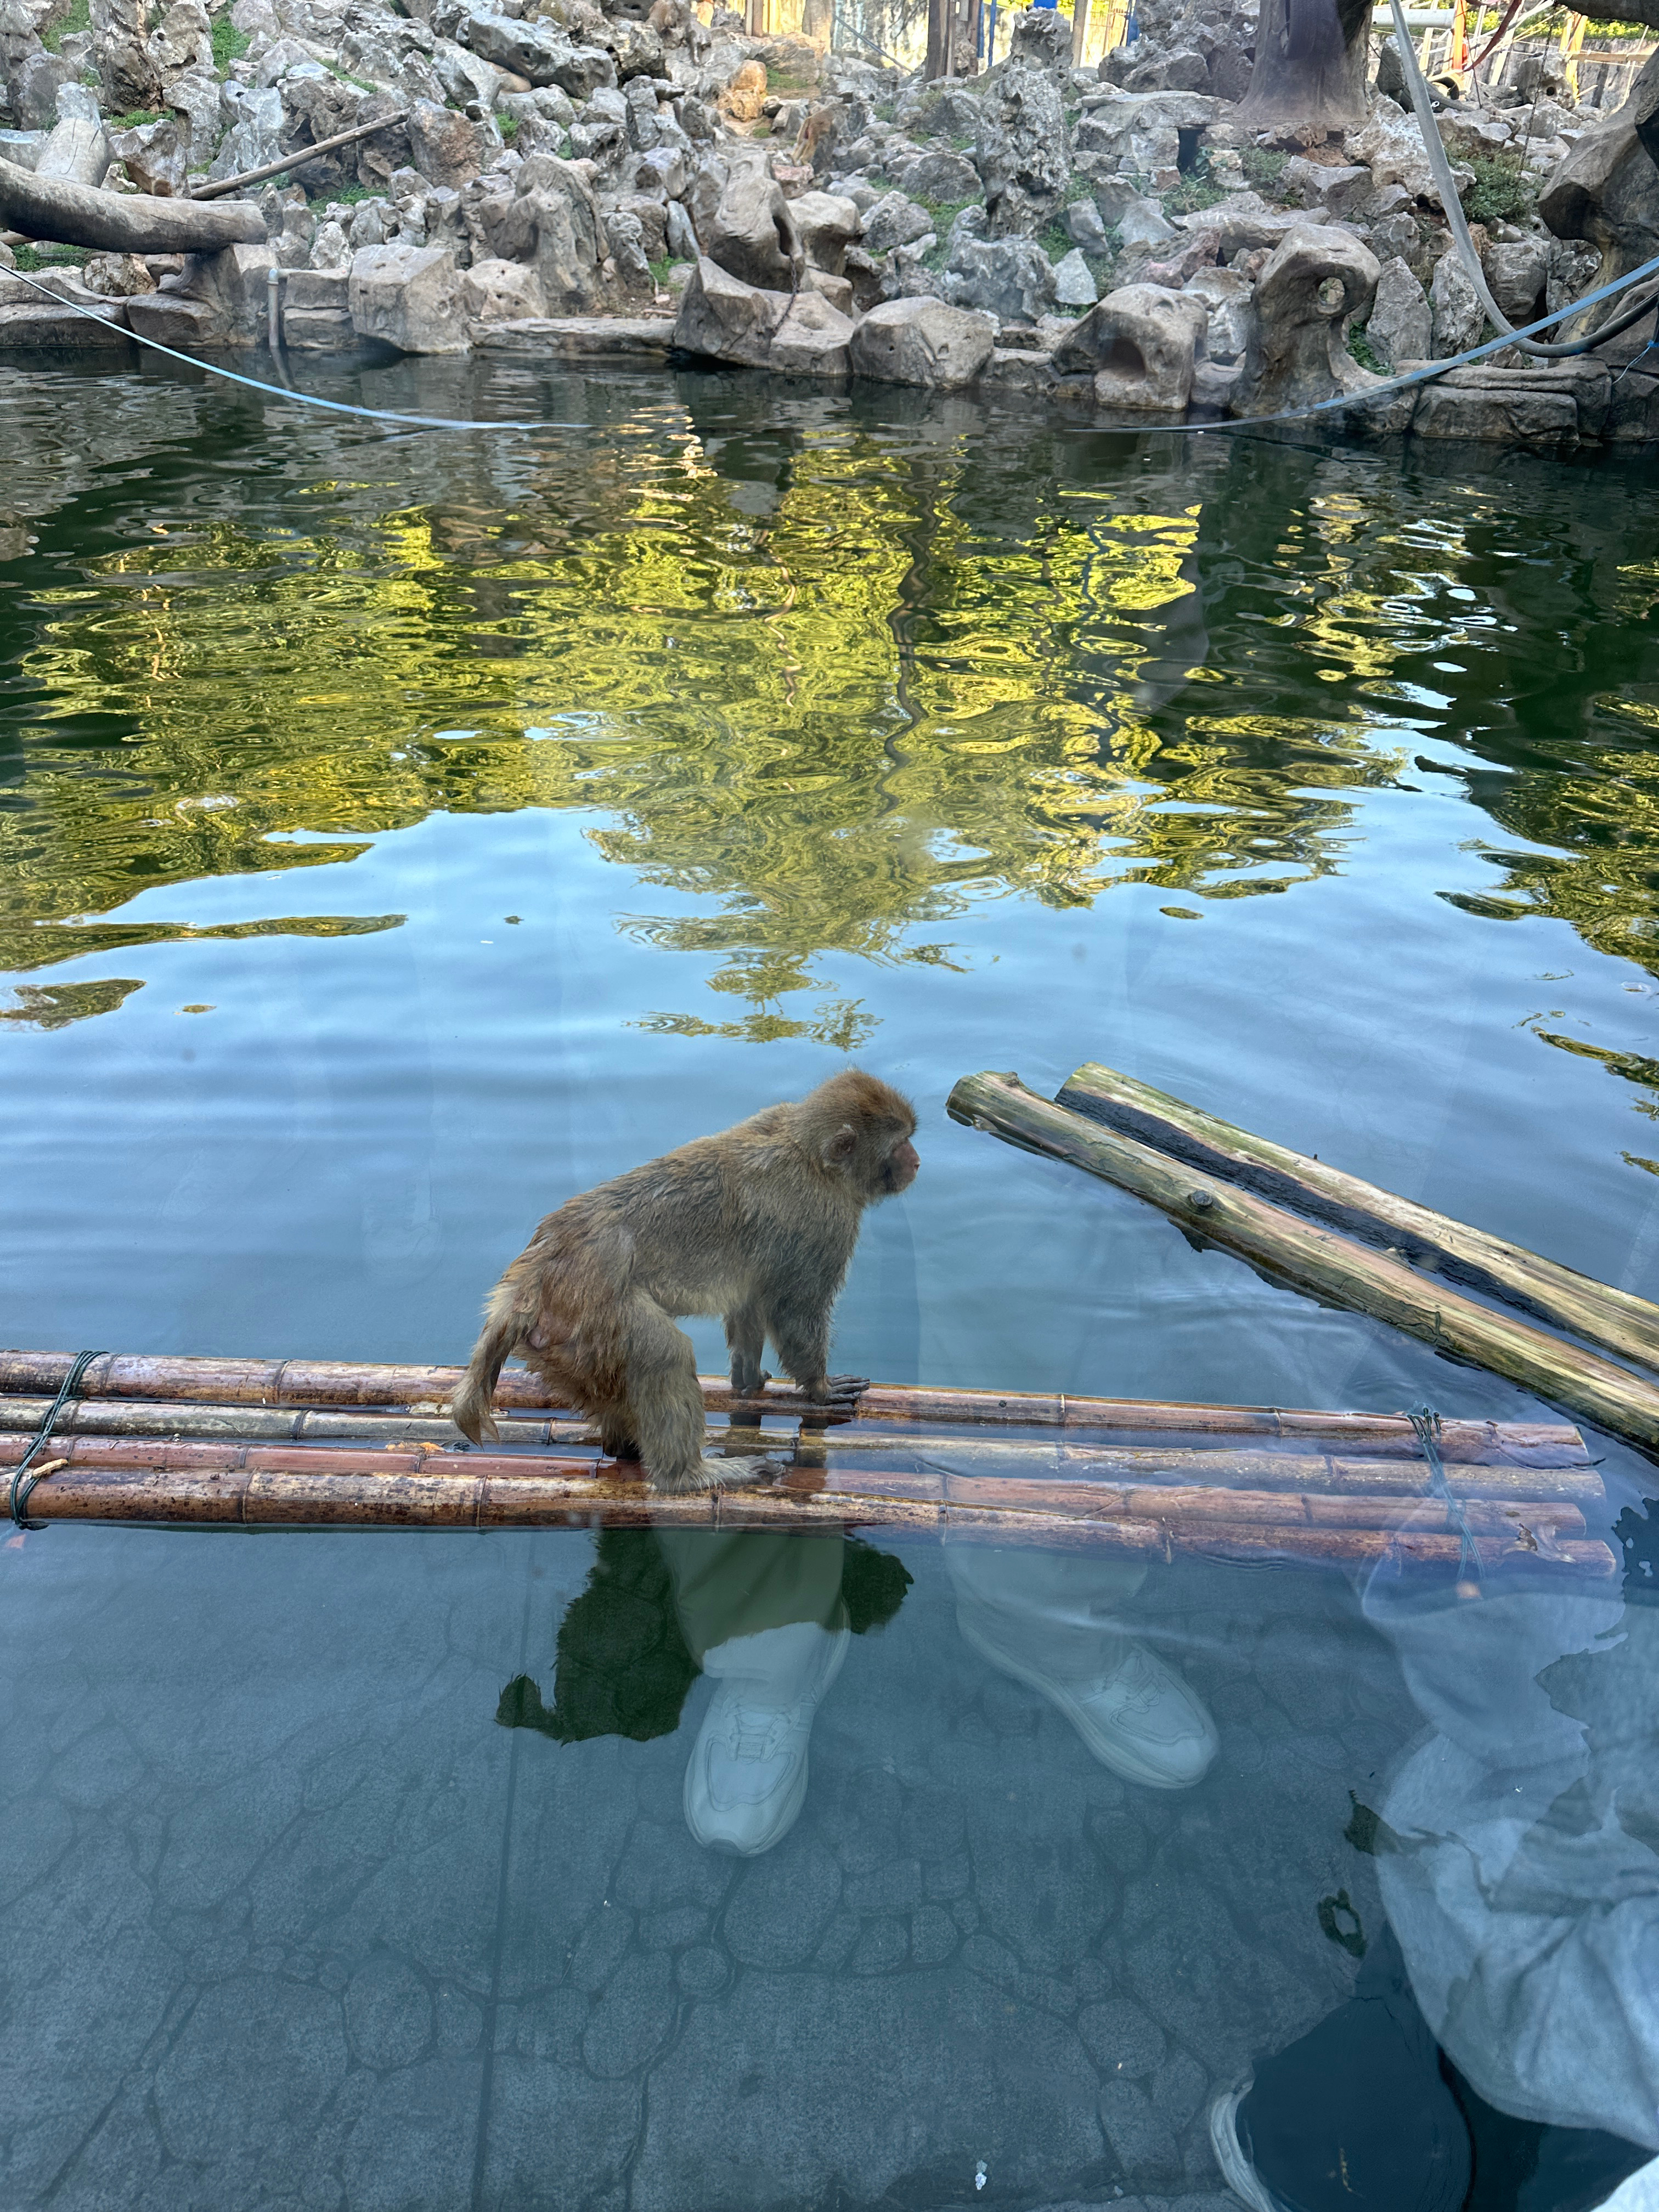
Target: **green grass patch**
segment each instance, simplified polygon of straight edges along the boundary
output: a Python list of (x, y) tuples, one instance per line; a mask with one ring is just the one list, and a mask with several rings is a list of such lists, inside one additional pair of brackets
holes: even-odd
[(115, 130), (134, 129), (163, 120), (163, 111), (137, 109), (123, 114), (107, 118), (107, 127)]
[(932, 218), (936, 230), (942, 237), (947, 234), (957, 216), (965, 208), (980, 204), (979, 198), (975, 197), (947, 202), (938, 202), (923, 199), (917, 202)]
[(215, 19), (211, 27), (212, 56), (215, 67), (222, 71), (245, 55), (251, 43), (251, 35), (236, 28), (226, 15)]
[(1073, 250), (1074, 242), (1062, 223), (1057, 220), (1048, 225), (1036, 241), (1051, 261), (1057, 262)]
[(1370, 343), (1362, 327), (1351, 325), (1347, 337), (1347, 349), (1352, 357), (1364, 368), (1376, 374), (1387, 376), (1392, 373), (1389, 367), (1376, 353)]
[(1201, 155), (1190, 170), (1183, 174), (1176, 186), (1162, 197), (1161, 204), (1166, 216), (1171, 218), (1210, 208), (1226, 197), (1225, 189), (1212, 178), (1206, 158)]
[(42, 43), (48, 51), (56, 53), (61, 51), (62, 42), (67, 37), (87, 32), (90, 27), (89, 0), (69, 0), (69, 4), (61, 13), (54, 15), (42, 33)]
[(1240, 161), (1246, 185), (1265, 196), (1274, 195), (1281, 183), (1289, 156), (1282, 151), (1258, 147), (1246, 147), (1241, 150)]
[(1474, 181), (1462, 195), (1462, 204), (1469, 221), (1482, 222), (1522, 220), (1532, 213), (1535, 199), (1535, 187), (1517, 156), (1481, 155), (1469, 157), (1467, 165), (1474, 173)]
[(59, 245), (38, 245), (25, 243), (15, 248), (15, 265), (21, 272), (34, 274), (57, 268), (83, 266), (89, 257), (90, 249)]
[(505, 144), (510, 148), (514, 144), (519, 131), (520, 118), (511, 113), (496, 117), (497, 125)]
[(325, 193), (319, 193), (316, 198), (325, 203), (325, 207), (334, 205), (353, 207), (372, 198), (383, 198), (385, 195), (359, 183), (343, 187), (329, 189)]
[(665, 289), (672, 270), (678, 266), (689, 265), (673, 256), (665, 253), (662, 257), (650, 261), (647, 265), (654, 283), (659, 289)]
[(375, 94), (380, 88), (352, 75), (337, 64), (325, 62), (325, 65), (337, 80), (367, 94)]
[(877, 119), (890, 126), (896, 123), (896, 103), (891, 99), (878, 104), (872, 112)]

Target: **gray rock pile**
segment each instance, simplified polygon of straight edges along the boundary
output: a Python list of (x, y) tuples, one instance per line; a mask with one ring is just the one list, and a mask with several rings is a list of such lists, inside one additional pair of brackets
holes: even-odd
[[(372, 342), (410, 352), (676, 353), (778, 374), (999, 391), (1146, 421), (1200, 414), (1269, 415), (1372, 387), (1380, 376), (1490, 337), (1483, 302), (1453, 250), (1418, 131), (1385, 46), (1369, 118), (1346, 135), (1254, 137), (1235, 118), (1249, 77), (1253, 19), (1223, 0), (1141, 0), (1139, 40), (1087, 71), (1071, 67), (1068, 18), (1051, 9), (1016, 16), (1008, 60), (977, 76), (934, 82), (796, 40), (750, 39), (721, 7), (705, 22), (691, 1), (404, 0), (408, 13), (368, 0), (92, 0), (88, 30), (52, 40), (53, 0), (0, 0), (1, 158), (162, 198), (283, 161), (276, 181), (252, 185), (269, 243), (189, 259), (103, 256), (52, 280), (65, 298), (96, 300), (108, 328), (204, 346), (266, 343), (271, 266), (278, 267), (282, 342), (301, 352)], [(1493, 298), (1516, 325), (1569, 301), (1654, 252), (1659, 228), (1653, 63), (1617, 117), (1575, 112), (1550, 71), (1534, 68), (1497, 103), (1448, 105), (1441, 118)], [(1638, 325), (1603, 364), (1546, 366), (1512, 350), (1358, 418), (1388, 429), (1560, 445), (1659, 435), (1659, 380), (1635, 362), (1649, 333)], [(0, 280), (0, 344), (68, 337), (76, 319)]]

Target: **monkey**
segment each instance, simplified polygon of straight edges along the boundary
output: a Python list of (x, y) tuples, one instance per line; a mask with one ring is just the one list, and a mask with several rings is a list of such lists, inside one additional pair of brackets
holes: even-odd
[(545, 1382), (550, 1404), (574, 1404), (598, 1424), (602, 1450), (614, 1458), (642, 1461), (650, 1486), (678, 1493), (757, 1478), (775, 1462), (705, 1454), (705, 1413), (691, 1341), (673, 1322), (682, 1316), (723, 1315), (735, 1395), (753, 1397), (768, 1380), (761, 1359), (769, 1337), (782, 1364), (813, 1405), (848, 1405), (866, 1386), (864, 1378), (826, 1374), (831, 1308), (846, 1277), (866, 1206), (907, 1188), (919, 1170), (912, 1103), (876, 1077), (854, 1068), (830, 1078), (800, 1101), (772, 1105), (720, 1133), (701, 1138), (574, 1198), (545, 1218), (489, 1297), (483, 1328), (451, 1409), (455, 1425), (475, 1443), (498, 1432), (489, 1407), (504, 1360), (520, 1352)]
[(798, 163), (804, 161), (816, 170), (828, 168), (838, 137), (844, 111), (838, 103), (812, 104), (804, 113), (791, 157)]

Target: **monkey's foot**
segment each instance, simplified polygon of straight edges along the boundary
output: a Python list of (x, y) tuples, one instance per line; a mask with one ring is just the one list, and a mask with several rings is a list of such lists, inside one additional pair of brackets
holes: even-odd
[(753, 1486), (775, 1480), (789, 1472), (787, 1462), (769, 1455), (725, 1455), (705, 1452), (700, 1466), (681, 1476), (648, 1475), (649, 1487), (661, 1494), (683, 1495), (744, 1486)]

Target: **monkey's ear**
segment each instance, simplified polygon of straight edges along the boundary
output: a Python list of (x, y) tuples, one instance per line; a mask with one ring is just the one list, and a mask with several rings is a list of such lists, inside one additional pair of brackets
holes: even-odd
[(823, 1155), (826, 1166), (843, 1169), (850, 1161), (857, 1149), (857, 1133), (851, 1124), (844, 1124), (823, 1146)]

